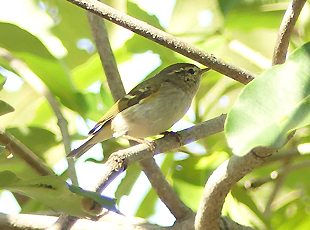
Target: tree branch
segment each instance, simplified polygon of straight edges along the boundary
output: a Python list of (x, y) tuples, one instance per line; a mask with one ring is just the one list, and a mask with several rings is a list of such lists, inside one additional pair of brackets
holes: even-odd
[[(72, 227), (72, 230), (94, 230), (105, 229), (122, 230), (126, 229), (145, 230), (193, 230), (193, 219), (184, 221), (177, 223), (172, 227), (163, 227), (153, 224), (148, 223), (146, 220), (140, 218), (134, 217), (126, 217), (122, 215), (111, 212), (101, 218), (100, 220), (95, 222), (90, 220), (82, 219), (78, 221), (76, 225)], [(30, 230), (47, 229), (52, 223), (56, 221), (57, 217), (53, 216), (42, 215), (24, 214), (19, 214), (9, 215), (0, 213), (0, 230)], [(251, 228), (239, 225), (227, 217), (221, 219), (221, 229), (238, 230), (255, 230)]]
[(160, 198), (177, 220), (188, 219), (194, 217), (194, 212), (184, 204), (175, 191), (170, 185), (165, 178), (163, 174), (153, 158), (148, 158), (139, 162), (142, 169), (145, 173), (151, 184), (153, 188)]
[(203, 195), (197, 213), (195, 223), (195, 230), (210, 230), (219, 229), (220, 219), (222, 207), (224, 203), (226, 197), (228, 193), (231, 189), (233, 185), (259, 165), (264, 162), (264, 158), (270, 155), (274, 150), (263, 148), (256, 148), (246, 155), (241, 157), (234, 155), (228, 160), (221, 164), (212, 174), (209, 178), (206, 184)]
[(283, 18), (279, 31), (278, 36), (274, 50), (273, 59), (272, 64), (275, 65), (279, 64), (283, 64), (285, 61), (290, 39), (296, 22), (303, 7), (306, 2), (306, 0), (293, 0), (287, 10)]
[(116, 101), (123, 97), (126, 93), (119, 73), (114, 55), (112, 50), (110, 44), (106, 27), (103, 19), (87, 11), (87, 15), (91, 29), (92, 33), (101, 61), (104, 70), (106, 75), (108, 84), (112, 94), (114, 101)]
[(116, 177), (130, 165), (134, 163), (151, 157), (155, 154), (166, 152), (173, 149), (178, 148), (183, 145), (191, 143), (197, 140), (223, 131), (224, 127), (224, 124), (226, 117), (225, 113), (223, 115), (201, 123), (194, 126), (190, 128), (168, 135), (154, 141), (155, 148), (151, 150), (149, 145), (143, 144), (136, 145), (126, 149), (120, 150), (111, 154), (106, 163), (104, 168), (103, 175), (97, 188), (96, 192), (102, 192), (113, 180)]
[(54, 172), (48, 167), (30, 150), (19, 141), (13, 136), (3, 130), (0, 129), (0, 144), (4, 146), (15, 155), (20, 157), (35, 171), (40, 175), (44, 176), (49, 175), (54, 175)]
[(194, 46), (187, 43), (180, 39), (162, 31), (146, 23), (123, 13), (96, 0), (66, 0), (84, 9), (110, 21), (155, 42), (168, 48), (185, 56), (229, 77), (241, 83), (246, 84), (253, 80), (255, 76), (250, 72), (223, 60), (217, 58), (212, 54), (203, 51)]
[[(45, 97), (51, 106), (57, 118), (59, 127), (61, 132), (66, 153), (68, 154), (71, 150), (71, 140), (68, 129), (68, 122), (64, 117), (60, 109), (60, 105), (59, 104), (48, 88), (38, 76), (32, 72), (24, 62), (14, 57), (11, 53), (4, 49), (0, 48), (0, 55), (10, 62), (11, 67), (37, 92), (41, 95)], [(77, 185), (78, 183), (73, 159), (68, 159), (68, 165), (69, 177), (73, 184)]]

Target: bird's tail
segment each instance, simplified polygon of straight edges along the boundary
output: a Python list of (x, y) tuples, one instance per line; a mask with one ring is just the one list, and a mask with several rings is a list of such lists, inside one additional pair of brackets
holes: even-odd
[(92, 140), (95, 137), (93, 136), (89, 137), (91, 138), (86, 139), (86, 141), (79, 147), (71, 151), (67, 156), (67, 158), (74, 157), (72, 158), (77, 159), (90, 149), (92, 147), (97, 143)]

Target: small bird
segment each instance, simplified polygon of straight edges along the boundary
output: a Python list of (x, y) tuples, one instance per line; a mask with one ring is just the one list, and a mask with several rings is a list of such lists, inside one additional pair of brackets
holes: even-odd
[(209, 70), (209, 68), (201, 69), (194, 64), (182, 63), (178, 63), (167, 67), (153, 77), (139, 84), (111, 107), (89, 133), (89, 136), (82, 145), (68, 154), (67, 157), (71, 157), (78, 158), (96, 144), (105, 140), (115, 137), (125, 136), (133, 139), (137, 139), (154, 136), (164, 132), (185, 115), (191, 104), (193, 98), (196, 94), (199, 87), (202, 74)]

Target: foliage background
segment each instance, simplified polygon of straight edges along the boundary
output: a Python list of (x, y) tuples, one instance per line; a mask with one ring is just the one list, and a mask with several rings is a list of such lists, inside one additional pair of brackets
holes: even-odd
[[(7, 7), (1, 7), (0, 18), (0, 46), (25, 62), (28, 66), (44, 83), (61, 104), (61, 108), (69, 124), (69, 130), (73, 140), (82, 140), (91, 126), (113, 104), (98, 55), (95, 50), (85, 11), (63, 0), (11, 0)], [(208, 52), (258, 74), (269, 68), (278, 31), (283, 15), (288, 5), (288, 1), (196, 0), (194, 5), (191, 0), (176, 0), (168, 23), (161, 24), (158, 18), (145, 10), (147, 3), (137, 4), (132, 1), (104, 1), (111, 6), (176, 36)], [(223, 213), (241, 224), (255, 226), (261, 229), (305, 229), (309, 224), (309, 169), (298, 167), (276, 178), (277, 171), (291, 164), (307, 161), (309, 157), (306, 149), (303, 154), (290, 157), (282, 157), (288, 152), (296, 152), (297, 147), (307, 147), (310, 130), (306, 127), (298, 131), (293, 140), (271, 160), (242, 179), (233, 189), (226, 200)], [(0, 98), (14, 107), (15, 111), (0, 117), (0, 124), (50, 166), (55, 169), (62, 179), (67, 180), (68, 172), (63, 165), (65, 161), (65, 153), (55, 115), (46, 99), (34, 84), (28, 84), (4, 58), (0, 56), (1, 74), (8, 79), (0, 93)], [(168, 182), (172, 185), (186, 205), (196, 212), (206, 180), (219, 165), (231, 156), (231, 151), (227, 146), (224, 134), (220, 133), (159, 157), (159, 162)], [(106, 22), (112, 47), (127, 91), (142, 80), (153, 75), (168, 65), (178, 62), (192, 62), (190, 60), (146, 39), (132, 33), (111, 23)], [(244, 86), (214, 71), (209, 71), (204, 78), (191, 110), (174, 129), (178, 130), (228, 112)], [(141, 198), (136, 194), (130, 193), (140, 174), (138, 164), (128, 168), (118, 187), (117, 182), (113, 185), (116, 189), (115, 196), (120, 202), (120, 211), (145, 218), (152, 216), (156, 211), (157, 196), (150, 186)], [(106, 141), (102, 143), (103, 153), (99, 147), (80, 160), (77, 164), (88, 164), (87, 173), (77, 173), (81, 182), (85, 177), (92, 182), (96, 177), (95, 164), (99, 163), (115, 150), (129, 146), (124, 139)], [(32, 179), (39, 176), (18, 157), (8, 158), (9, 152), (1, 148), (0, 159), (0, 171), (9, 170), (24, 179)], [(291, 51), (310, 40), (309, 2), (307, 3), (295, 28), (290, 45)], [(26, 199), (15, 195), (23, 213), (35, 212), (49, 209), (38, 201)], [(134, 211), (125, 196), (130, 195), (138, 209)], [(261, 182), (256, 189), (247, 188), (253, 180)], [(171, 224), (172, 219), (161, 222), (162, 215), (154, 219), (162, 224)], [(144, 181), (136, 184), (135, 191), (145, 188)], [(163, 0), (160, 7), (167, 8)], [(14, 90), (10, 90), (9, 85), (14, 85)]]

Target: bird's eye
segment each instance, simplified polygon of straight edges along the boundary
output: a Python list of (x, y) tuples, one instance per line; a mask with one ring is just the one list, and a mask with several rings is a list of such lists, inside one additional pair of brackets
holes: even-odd
[(190, 68), (189, 70), (188, 68), (188, 73), (193, 74), (195, 73), (194, 69)]

